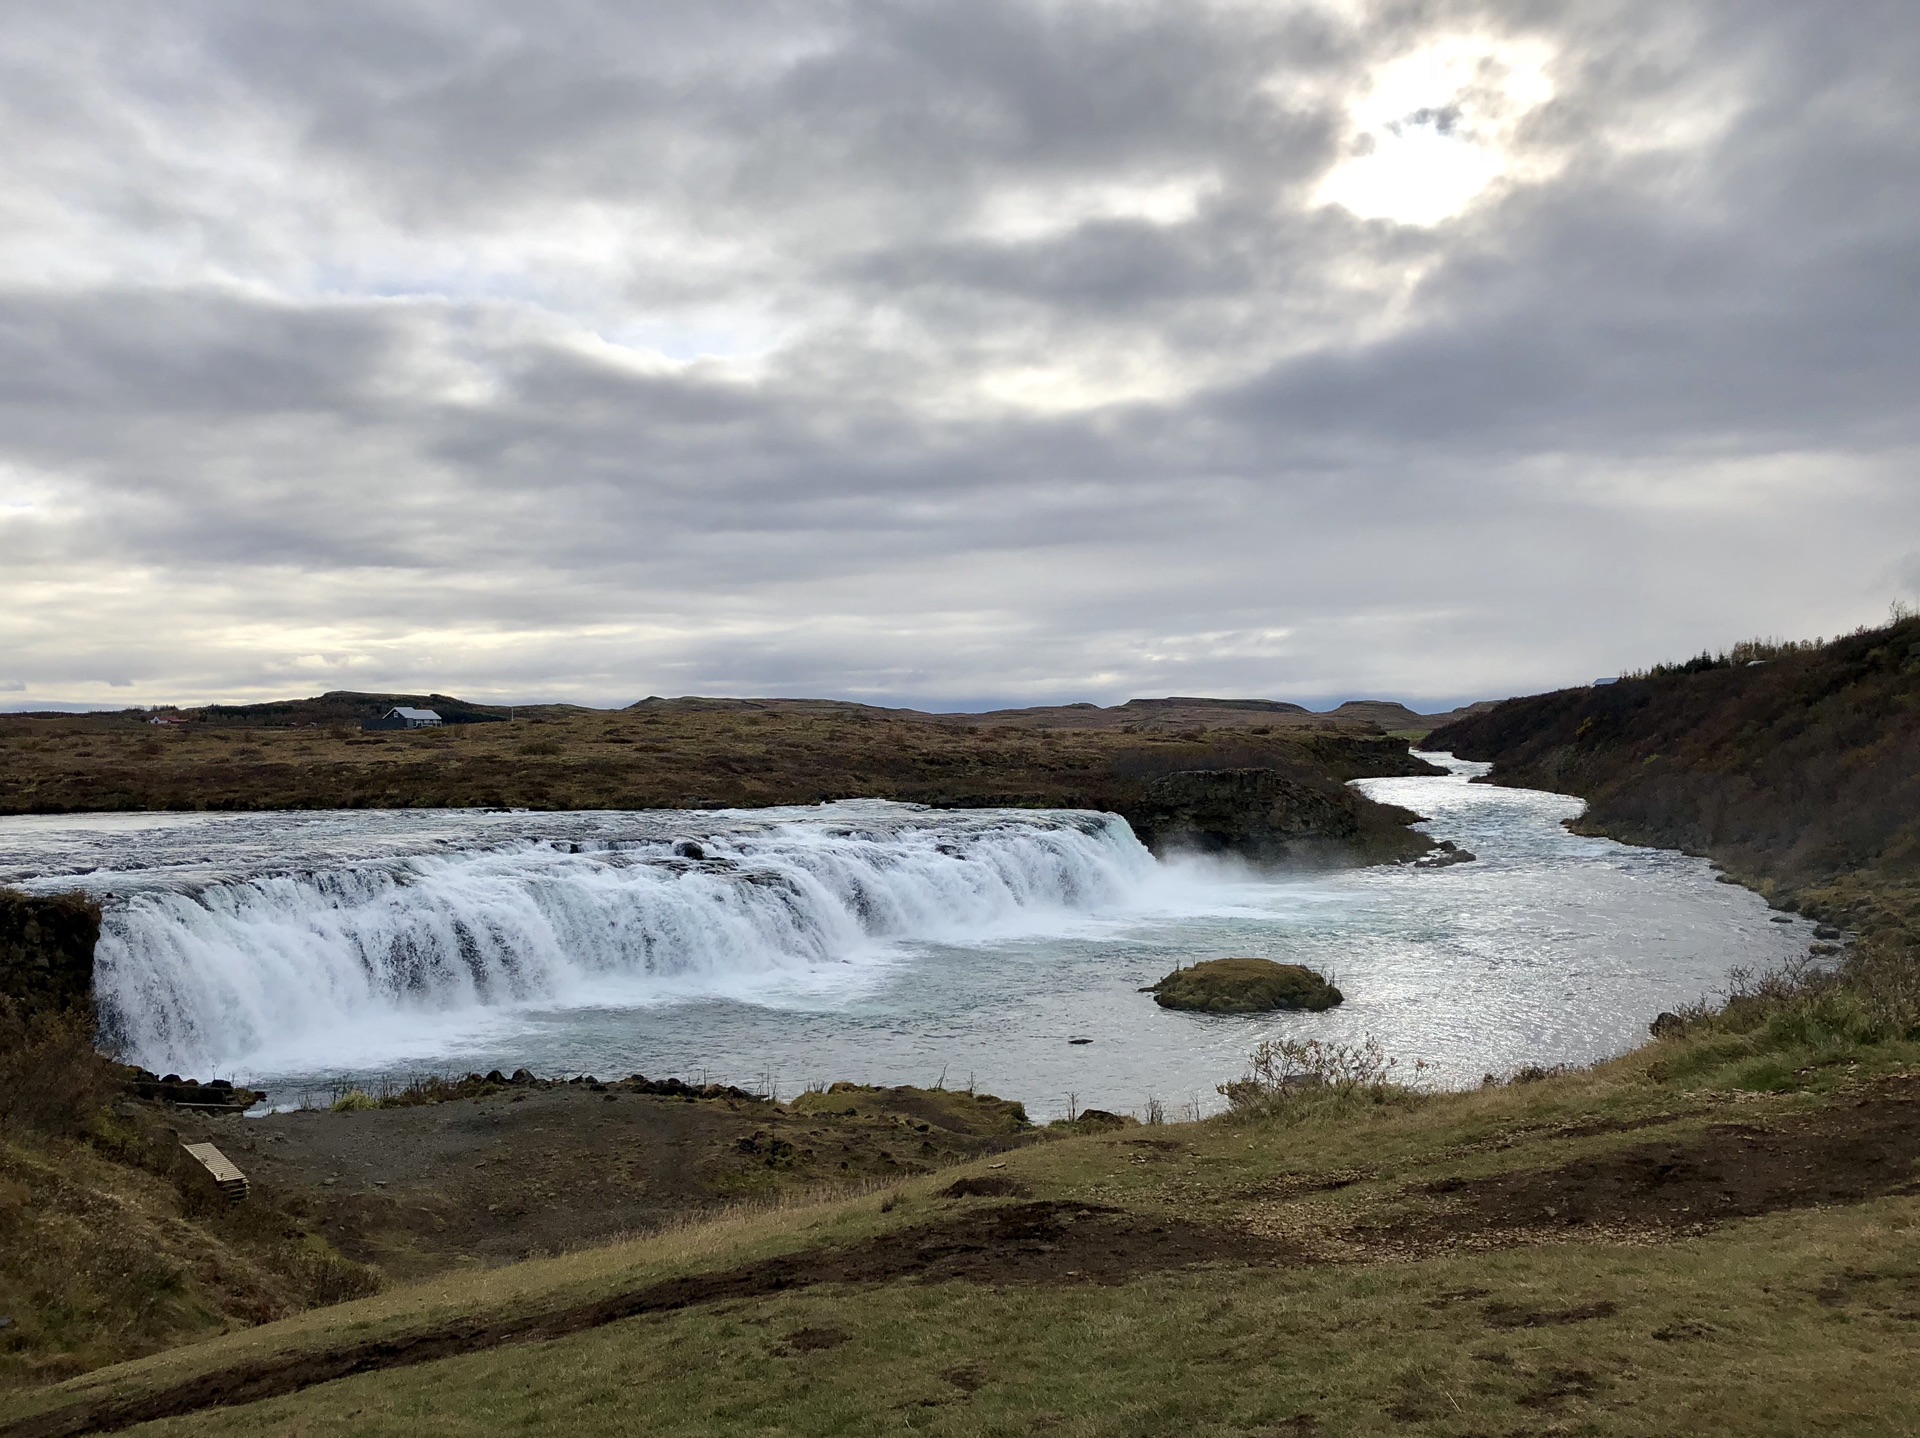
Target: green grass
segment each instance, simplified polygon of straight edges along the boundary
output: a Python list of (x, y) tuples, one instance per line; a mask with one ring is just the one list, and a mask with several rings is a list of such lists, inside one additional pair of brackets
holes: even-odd
[[(1912, 1201), (1889, 1201), (1846, 1213), (1757, 1220), (1740, 1231), (1664, 1248), (1561, 1246), (1385, 1266), (1166, 1273), (1114, 1288), (1053, 1289), (901, 1284), (868, 1291), (813, 1291), (741, 1306), (638, 1319), (537, 1347), (477, 1354), (414, 1370), (368, 1375), (242, 1409), (200, 1414), (131, 1430), (147, 1434), (460, 1435), (485, 1431), (580, 1435), (1125, 1434), (1608, 1432), (1654, 1434), (1904, 1433), (1920, 1423), (1920, 1398), (1911, 1385), (1913, 1322), (1899, 1313), (1920, 1260)], [(1604, 1317), (1530, 1328), (1499, 1327), (1500, 1314), (1612, 1305)], [(1868, 1268), (1891, 1276), (1835, 1303), (1835, 1280)], [(788, 1340), (807, 1331), (845, 1335), (839, 1346), (810, 1352)]]

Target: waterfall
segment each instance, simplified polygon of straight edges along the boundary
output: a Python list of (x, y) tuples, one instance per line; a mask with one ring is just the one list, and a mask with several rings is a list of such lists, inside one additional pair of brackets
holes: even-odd
[(1118, 907), (1154, 871), (1152, 859), (1119, 817), (1070, 811), (941, 811), (861, 801), (763, 813), (521, 816), (251, 815), (155, 829), (142, 845), (114, 835), (116, 867), (33, 876), (33, 888), (86, 886), (107, 905), (94, 982), (104, 1030), (128, 1059), (156, 1070), (204, 1073), (273, 1067), (276, 1050), (311, 1050), (323, 1036), (459, 1014), (641, 1004), (697, 994), (750, 998), (766, 981), (835, 964), (874, 965), (901, 943), (977, 938)]

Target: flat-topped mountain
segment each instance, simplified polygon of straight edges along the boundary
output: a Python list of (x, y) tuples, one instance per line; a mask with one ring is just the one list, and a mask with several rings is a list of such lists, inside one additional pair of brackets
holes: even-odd
[[(971, 712), (940, 712), (829, 699), (766, 697), (649, 696), (614, 712), (665, 714), (779, 714), (877, 718), (970, 726), (1006, 726), (1025, 729), (1233, 728), (1374, 726), (1394, 734), (1420, 734), (1490, 708), (1489, 702), (1433, 714), (1422, 714), (1396, 701), (1353, 700), (1319, 713), (1296, 703), (1279, 700), (1185, 696), (1133, 699), (1107, 707), (1087, 702)], [(511, 706), (482, 703), (438, 693), (330, 691), (317, 696), (232, 704), (121, 711), (125, 715), (161, 714), (219, 728), (357, 726), (398, 706), (432, 709), (448, 724), (486, 723), (611, 712), (562, 702)], [(102, 718), (108, 715), (34, 713), (0, 718)]]

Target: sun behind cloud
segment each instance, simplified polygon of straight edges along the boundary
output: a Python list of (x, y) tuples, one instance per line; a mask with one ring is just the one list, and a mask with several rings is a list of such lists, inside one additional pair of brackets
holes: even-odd
[(1324, 177), (1313, 197), (1316, 203), (1342, 206), (1361, 219), (1386, 219), (1402, 225), (1432, 226), (1460, 214), (1498, 181), (1545, 179), (1552, 166), (1521, 152), (1517, 132), (1522, 122), (1553, 98), (1550, 48), (1541, 42), (1476, 35), (1442, 36), (1377, 66), (1347, 108), (1352, 134), (1349, 154)]

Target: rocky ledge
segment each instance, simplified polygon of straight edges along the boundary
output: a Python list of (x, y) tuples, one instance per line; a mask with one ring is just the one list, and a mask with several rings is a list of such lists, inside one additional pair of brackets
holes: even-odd
[(1157, 853), (1188, 851), (1235, 854), (1261, 862), (1327, 864), (1400, 862), (1420, 857), (1435, 848), (1434, 840), (1407, 827), (1421, 817), (1400, 807), (1372, 801), (1353, 788), (1324, 776), (1269, 767), (1178, 771), (1154, 777), (1120, 809), (1142, 840)]

